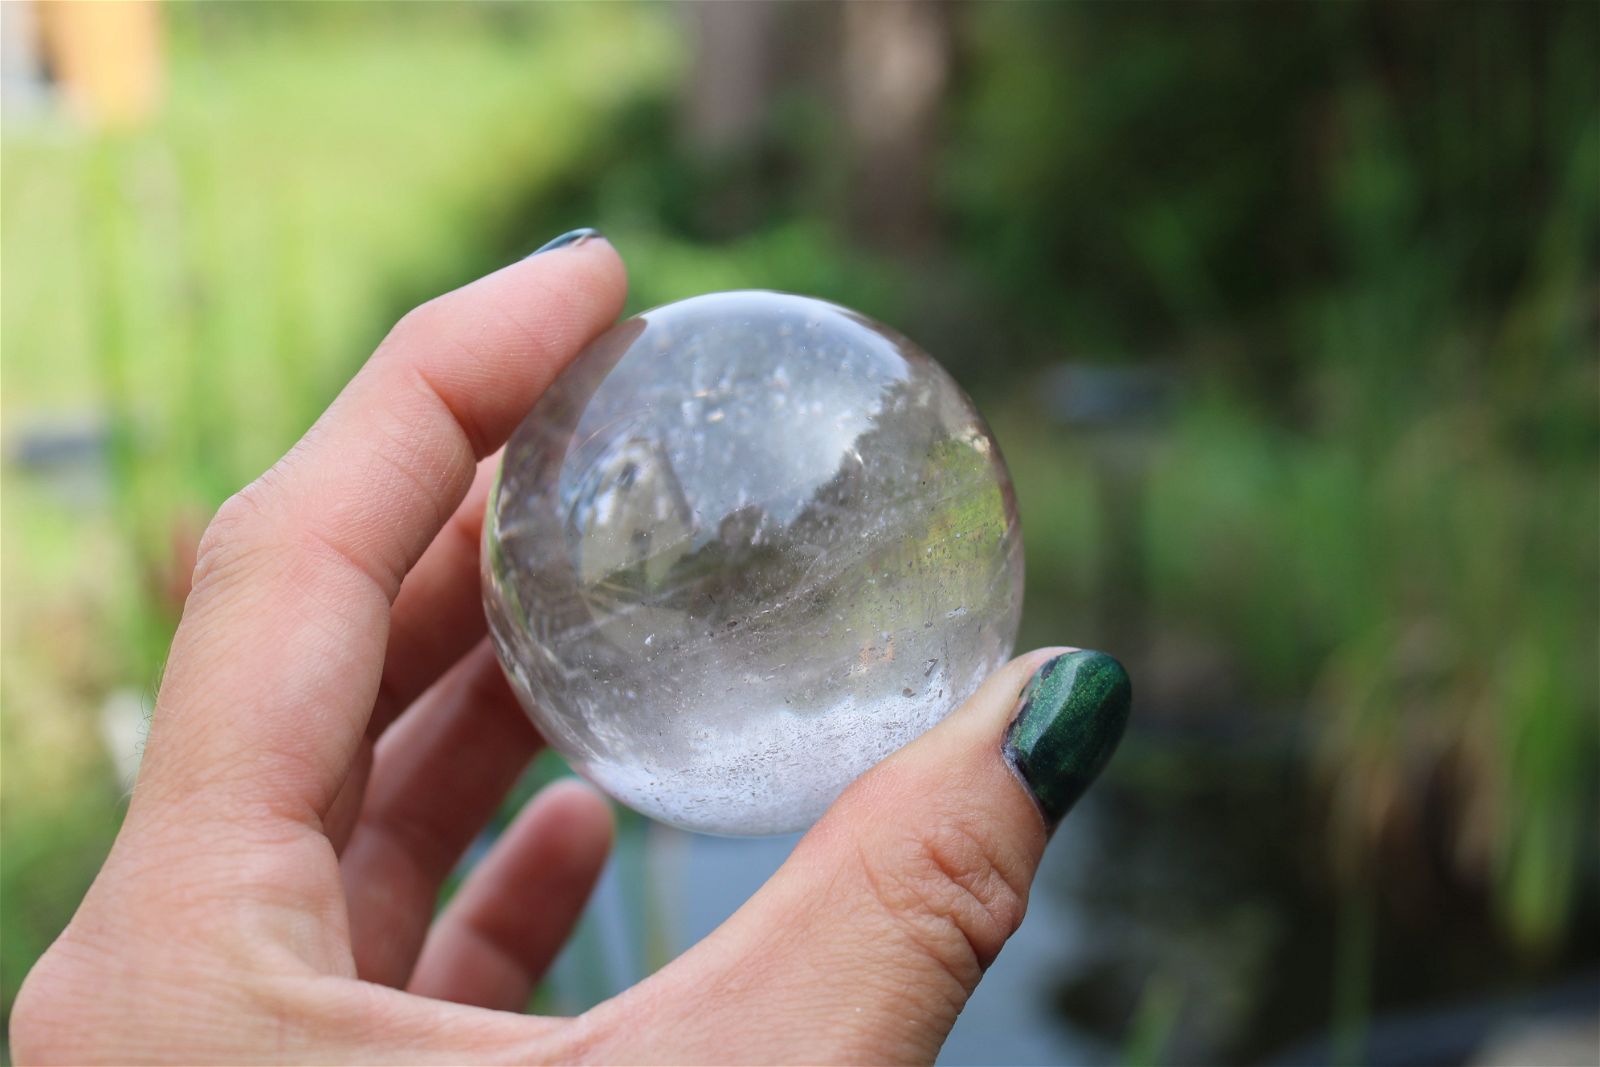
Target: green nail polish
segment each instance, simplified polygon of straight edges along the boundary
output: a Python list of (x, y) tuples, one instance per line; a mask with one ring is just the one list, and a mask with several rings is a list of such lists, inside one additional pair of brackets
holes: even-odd
[(1062, 654), (1042, 666), (1034, 675), (1020, 698), (1019, 709), (1005, 736), (1002, 752), (1037, 799), (1048, 824), (1054, 826), (1074, 805), (1107, 764), (1124, 731), (1131, 705), (1131, 685), (1125, 670), (1117, 660), (1102, 652), (1080, 651)]
[(549, 241), (534, 251), (528, 258), (547, 252), (578, 245), (587, 240), (601, 236), (598, 230), (586, 227), (569, 231)]

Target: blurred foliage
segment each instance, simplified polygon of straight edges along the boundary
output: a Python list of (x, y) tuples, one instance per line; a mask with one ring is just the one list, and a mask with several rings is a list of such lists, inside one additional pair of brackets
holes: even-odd
[[(4, 998), (73, 908), (115, 830), (114, 784), (99, 741), (101, 703), (113, 688), (152, 688), (177, 606), (170, 575), (208, 511), (294, 440), (402, 310), (583, 222), (600, 226), (629, 259), (635, 309), (713, 289), (767, 287), (812, 293), (860, 308), (919, 339), (963, 380), (992, 418), (1017, 480), (1028, 545), (1027, 641), (1113, 645), (1140, 684), (1140, 719), (1112, 779), (1131, 791), (1180, 791), (1203, 776), (1199, 760), (1160, 748), (1161, 733), (1226, 718), (1288, 743), (1270, 757), (1313, 814), (1314, 860), (1360, 901), (1425, 884), (1486, 899), (1486, 935), (1529, 968), (1557, 957), (1595, 888), (1600, 689), (1594, 665), (1600, 592), (1600, 10), (1555, 4), (1211, 8), (1093, 4), (953, 6), (927, 231), (911, 246), (863, 234), (833, 49), (841, 30), (790, 36), (816, 51), (768, 95), (763, 122), (746, 143), (711, 152), (685, 138), (681, 87), (696, 75), (687, 8), (562, 6), (203, 6), (171, 10), (170, 105), (151, 129), (101, 137), (49, 120), (7, 123), (4, 139), (4, 412), (8, 443), (28, 427), (86, 419), (108, 433), (105, 492), (64, 493), (55, 479), (7, 470), (4, 506)], [(1053, 399), (1062, 364), (1137, 371), (1162, 400), (1104, 426), (1074, 423)], [(1162, 978), (1146, 988), (1127, 1051), (1131, 1063), (1159, 1057), (1182, 1011), (1180, 986)], [(1358, 1027), (1367, 957), (1337, 961), (1341, 1026)], [(821, 6), (793, 5), (786, 20), (832, 19)]]
[(1581, 6), (1433, 8), (1413, 5), (1345, 5), (1224, 19), (1199, 11), (1073, 7), (987, 11), (974, 32), (986, 54), (1024, 57), (1040, 36), (1061, 43), (1053, 62), (990, 63), (969, 98), (951, 192), (972, 262), (992, 264), (1000, 303), (1025, 322), (1036, 354), (1158, 360), (1178, 372), (1185, 394), (1151, 453), (1139, 542), (1148, 574), (1149, 615), (1166, 628), (1189, 628), (1236, 655), (1256, 701), (1284, 702), (1315, 717), (1339, 863), (1370, 871), (1388, 844), (1419, 848), (1415, 826), (1437, 790), (1453, 796), (1444, 848), (1461, 873), (1489, 881), (1512, 936), (1531, 949), (1553, 947), (1563, 932), (1579, 877), (1593, 877), (1596, 747), (1597, 446), (1596, 282), (1600, 274), (1600, 87), (1593, 62), (1597, 12)]

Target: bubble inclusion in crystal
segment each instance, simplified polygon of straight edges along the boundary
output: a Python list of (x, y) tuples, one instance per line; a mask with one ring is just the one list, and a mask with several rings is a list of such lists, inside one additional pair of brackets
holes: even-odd
[(819, 300), (769, 292), (733, 292), (690, 298), (623, 321), (594, 342), (561, 374), (508, 442), (487, 511), (483, 592), (493, 640), (513, 688), (545, 738), (581, 773), (624, 804), (666, 823), (713, 834), (762, 834), (804, 829), (861, 772), (938, 722), (1010, 655), (1021, 605), (1022, 544), (1011, 481), (994, 440), (969, 400), (942, 368), (904, 337), (856, 313)]

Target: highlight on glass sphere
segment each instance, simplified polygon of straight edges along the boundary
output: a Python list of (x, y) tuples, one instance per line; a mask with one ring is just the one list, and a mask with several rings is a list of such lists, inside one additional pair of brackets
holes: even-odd
[(935, 361), (904, 337), (857, 313), (817, 299), (749, 290), (706, 295), (659, 307), (616, 325), (586, 348), (546, 392), (507, 444), (485, 519), (484, 596), (492, 637), (513, 689), (546, 739), (576, 770), (628, 807), (681, 828), (720, 834), (766, 834), (805, 829), (860, 773), (940, 721), (1010, 656), (1022, 603), (1022, 542), (1011, 480), (993, 437), (964, 392)]

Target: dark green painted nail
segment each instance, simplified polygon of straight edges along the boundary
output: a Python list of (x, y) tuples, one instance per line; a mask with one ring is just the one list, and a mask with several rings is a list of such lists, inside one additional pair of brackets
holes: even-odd
[(530, 257), (547, 252), (578, 245), (587, 240), (601, 236), (598, 230), (586, 227), (569, 231), (549, 241), (531, 253)]
[(1036, 798), (1048, 824), (1054, 826), (1070, 810), (1107, 764), (1123, 733), (1131, 707), (1131, 684), (1123, 666), (1110, 655), (1092, 650), (1064, 653), (1040, 667), (1023, 691), (1016, 716), (1007, 731), (1003, 745), (1004, 754)]

